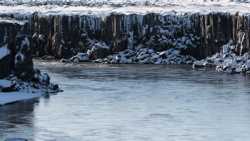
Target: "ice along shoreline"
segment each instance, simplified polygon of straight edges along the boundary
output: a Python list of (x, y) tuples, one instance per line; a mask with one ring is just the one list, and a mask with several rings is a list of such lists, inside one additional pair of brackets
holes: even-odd
[(3, 105), (20, 101), (36, 98), (46, 93), (55, 92), (59, 92), (59, 86), (50, 82), (50, 78), (48, 74), (44, 73), (39, 70), (34, 68), (33, 64), (32, 49), (30, 45), (30, 41), (28, 35), (21, 32), (23, 24), (17, 21), (13, 20), (0, 20), (0, 29), (1, 33), (0, 38), (0, 105)]

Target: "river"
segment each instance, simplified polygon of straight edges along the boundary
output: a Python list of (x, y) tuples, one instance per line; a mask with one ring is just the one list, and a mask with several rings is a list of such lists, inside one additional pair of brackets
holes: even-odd
[(116, 65), (94, 64), (87, 63), (79, 65), (36, 61), (36, 67), (50, 74), (52, 81), (58, 83), (64, 92), (55, 95), (45, 96), (39, 99), (0, 107), (0, 140), (12, 137), (20, 137), (29, 139), (31, 141), (250, 141), (250, 77), (239, 75), (231, 75), (222, 73), (218, 73), (212, 70), (200, 71), (192, 70), (190, 66), (136, 65)]

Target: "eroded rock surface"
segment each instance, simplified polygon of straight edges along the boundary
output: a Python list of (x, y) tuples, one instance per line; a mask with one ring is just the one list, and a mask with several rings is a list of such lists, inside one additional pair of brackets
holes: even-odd
[(16, 16), (10, 13), (5, 13), (0, 16), (26, 20), (27, 24), (22, 31), (30, 36), (30, 43), (34, 55), (39, 57), (46, 56), (51, 56), (60, 59), (64, 62), (72, 62), (91, 61), (105, 63), (140, 63), (163, 64), (190, 64), (196, 60), (200, 60), (219, 52), (222, 50), (222, 46), (230, 41), (235, 45), (235, 54), (241, 56), (249, 51), (250, 41), (250, 16), (246, 12), (242, 13), (232, 12), (228, 13), (224, 12), (196, 13), (195, 12), (187, 13), (179, 13), (174, 11), (163, 14), (159, 12), (147, 13), (142, 14), (136, 13), (134, 14), (130, 12), (129, 14), (120, 12), (99, 15), (92, 12), (80, 14), (68, 11), (64, 14), (61, 10), (59, 13), (47, 12), (42, 11), (38, 12), (28, 13), (30, 14)]
[(1, 30), (0, 42), (1, 47), (0, 48), (0, 77), (3, 81), (0, 82), (0, 92), (5, 92), (18, 91), (30, 89), (52, 90), (57, 91), (59, 90), (58, 86), (50, 83), (50, 79), (47, 73), (42, 73), (38, 70), (33, 68), (32, 53), (32, 48), (30, 44), (30, 37), (22, 31), (24, 26), (20, 24), (14, 20), (10, 22), (11, 21), (6, 21), (2, 20), (0, 23), (0, 32)]
[(237, 45), (230, 41), (230, 42), (222, 46), (222, 50), (220, 52), (213, 55), (202, 60), (194, 62), (193, 67), (194, 68), (203, 68), (212, 67), (216, 68), (217, 71), (221, 72), (225, 72), (233, 74), (236, 73), (245, 73), (250, 74), (250, 56), (249, 52), (243, 53), (245, 54), (238, 53), (237, 49)]

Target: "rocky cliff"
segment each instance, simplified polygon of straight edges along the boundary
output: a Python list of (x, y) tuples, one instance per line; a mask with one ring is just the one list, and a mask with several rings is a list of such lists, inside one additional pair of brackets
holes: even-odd
[(32, 91), (40, 89), (41, 90), (48, 90), (59, 91), (58, 86), (51, 84), (49, 76), (45, 73), (41, 73), (38, 69), (34, 69), (33, 65), (32, 56), (32, 47), (30, 43), (30, 38), (28, 34), (26, 34), (26, 29), (27, 23), (11, 19), (0, 19), (0, 81), (0, 92), (19, 91), (24, 91), (28, 93), (27, 91), (33, 89)]
[(17, 20), (27, 20), (27, 26), (22, 30), (31, 37), (31, 47), (32, 45), (34, 55), (38, 56), (51, 55), (57, 58), (69, 58), (75, 55), (79, 52), (83, 52), (88, 53), (90, 59), (95, 60), (99, 58), (104, 58), (111, 54), (115, 54), (130, 49), (147, 48), (152, 49), (156, 52), (161, 52), (170, 49), (174, 49), (179, 51), (181, 55), (189, 55), (197, 59), (201, 59), (211, 55), (219, 51), (223, 45), (231, 41), (237, 46), (235, 52), (240, 55), (249, 51), (250, 42), (249, 38), (250, 34), (250, 16), (246, 13), (228, 13), (220, 12), (198, 13), (181, 13), (170, 12), (162, 14), (158, 13), (149, 13), (145, 14), (131, 13), (111, 13), (104, 16), (89, 13), (79, 14), (68, 14), (47, 12), (46, 14), (39, 12), (35, 12), (24, 15), (18, 16), (11, 13), (5, 13), (0, 15), (2, 17), (13, 18)]

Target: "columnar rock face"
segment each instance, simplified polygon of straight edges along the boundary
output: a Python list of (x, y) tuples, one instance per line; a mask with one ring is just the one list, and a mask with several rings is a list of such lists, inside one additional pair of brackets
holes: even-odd
[(0, 20), (0, 78), (2, 78), (8, 76), (14, 69), (14, 60), (16, 51), (15, 47), (16, 41), (15, 42), (17, 32), (19, 29), (19, 27), (20, 25), (6, 21), (2, 20), (1, 22)]
[(50, 77), (45, 73), (41, 73), (39, 69), (34, 69), (33, 65), (32, 56), (32, 48), (30, 40), (31, 40), (30, 33), (27, 27), (28, 24), (24, 21), (19, 21), (12, 19), (0, 19), (0, 79), (2, 79), (0, 86), (0, 93), (5, 92), (19, 91), (46, 92), (59, 92), (59, 86), (54, 84), (50, 83)]
[[(140, 48), (151, 48), (158, 52), (173, 48), (180, 50), (182, 55), (190, 55), (198, 59), (204, 58), (218, 52), (221, 48), (221, 46), (232, 40), (237, 46), (235, 52), (239, 55), (249, 51), (250, 41), (250, 16), (245, 14), (214, 13), (206, 14), (193, 13), (181, 14), (170, 13), (162, 15), (153, 13), (144, 15), (136, 14), (122, 14), (114, 13), (108, 16), (88, 15), (44, 14), (34, 13), (32, 15), (21, 17), (29, 22), (24, 31), (32, 36), (31, 45), (34, 49), (34, 54), (37, 56), (51, 55), (60, 58), (69, 58), (75, 55), (79, 52), (87, 52), (88, 50), (92, 50), (91, 58), (95, 59), (104, 57), (108, 55), (129, 49)], [(93, 53), (92, 47), (96, 47)], [(97, 46), (103, 46), (100, 48)]]
[(24, 35), (25, 31), (23, 31), (26, 23), (14, 20), (5, 19), (1, 19), (0, 22), (0, 74), (0, 78), (2, 78), (6, 77), (11, 74), (15, 74), (18, 78), (25, 80), (29, 80), (33, 78), (34, 72), (32, 58), (32, 52), (28, 35)]

